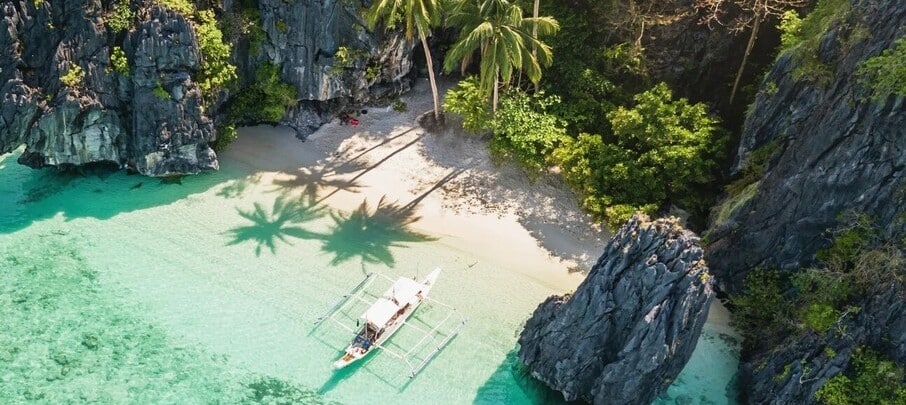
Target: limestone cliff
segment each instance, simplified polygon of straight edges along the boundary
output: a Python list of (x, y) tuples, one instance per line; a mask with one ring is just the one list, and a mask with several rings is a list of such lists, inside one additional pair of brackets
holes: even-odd
[(906, 23), (906, 3), (894, 0), (853, 0), (848, 12), (819, 39), (817, 60), (797, 58), (792, 51), (782, 54), (767, 75), (746, 121), (737, 157), (739, 168), (745, 166), (752, 155), (768, 155), (762, 167), (763, 175), (744, 191), (726, 200), (708, 234), (708, 258), (722, 289), (731, 293), (739, 291), (747, 272), (759, 266), (795, 269), (812, 262), (816, 250), (831, 243), (826, 231), (837, 227), (839, 214), (849, 211), (867, 214), (884, 227), (884, 233), (892, 235), (903, 222), (898, 220), (906, 187), (906, 105), (903, 97), (889, 96), (878, 99), (867, 89), (858, 68), (862, 62), (890, 47), (895, 39), (904, 35), (903, 28)]
[[(779, 268), (789, 275), (815, 263), (815, 252), (831, 244), (830, 230), (850, 226), (845, 220), (853, 212), (867, 217), (878, 229), (878, 240), (899, 240), (903, 234), (903, 200), (906, 187), (906, 107), (903, 96), (874, 93), (869, 85), (870, 80), (860, 68), (864, 61), (891, 47), (896, 39), (906, 35), (906, 3), (894, 0), (851, 0), (829, 13), (827, 29), (813, 40), (810, 53), (804, 53), (802, 45), (780, 55), (765, 78), (744, 127), (735, 170), (754, 181), (727, 198), (716, 210), (708, 236), (711, 241), (706, 252), (721, 289), (733, 295), (742, 292), (746, 275), (758, 268)], [(776, 336), (776, 347), (757, 347), (743, 358), (741, 386), (748, 403), (817, 403), (816, 392), (831, 378), (850, 368), (855, 348), (865, 345), (902, 365), (906, 364), (906, 318), (903, 311), (903, 286), (894, 280), (891, 262), (879, 263), (890, 276), (855, 298), (826, 333), (798, 329), (787, 336)]]
[(683, 229), (674, 218), (650, 221), (644, 215), (637, 215), (621, 228), (608, 243), (602, 255), (586, 279), (571, 296), (552, 296), (536, 309), (519, 338), (521, 359), (529, 368), (533, 376), (562, 393), (567, 400), (583, 399), (598, 404), (647, 404), (666, 390), (690, 357), (707, 316), (713, 294), (710, 277), (695, 235)]
[[(19, 162), (34, 167), (54, 166), (63, 167), (109, 162), (153, 177), (218, 169), (217, 157), (209, 145), (216, 137), (215, 124), (223, 119), (223, 110), (231, 96), (230, 90), (203, 93), (199, 81), (205, 59), (200, 50), (197, 23), (153, 0), (15, 0), (0, 3), (0, 154), (26, 145)], [(232, 36), (232, 62), (239, 66), (239, 84), (254, 81), (255, 67), (266, 61), (280, 67), (281, 79), (295, 86), (300, 99), (297, 107), (287, 112), (282, 122), (294, 127), (302, 137), (328, 120), (330, 113), (349, 102), (362, 102), (373, 96), (406, 89), (404, 77), (411, 69), (411, 42), (392, 35), (386, 38), (367, 32), (359, 20), (357, 3), (329, 0), (319, 2), (268, 0), (245, 2), (260, 11), (254, 22), (241, 19), (238, 1), (211, 2), (223, 29), (242, 30), (241, 24), (261, 26), (254, 51), (249, 53), (248, 39), (239, 34)], [(115, 31), (109, 23), (119, 16), (128, 27)], [(114, 65), (117, 56), (128, 61), (127, 72)]]

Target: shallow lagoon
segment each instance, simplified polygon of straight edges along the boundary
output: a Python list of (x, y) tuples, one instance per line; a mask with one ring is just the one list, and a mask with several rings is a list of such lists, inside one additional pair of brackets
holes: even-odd
[[(337, 207), (298, 201), (252, 167), (226, 157), (221, 172), (167, 181), (123, 174), (62, 175), (18, 166), (15, 153), (0, 157), (0, 317), (5, 324), (0, 335), (0, 400), (54, 402), (259, 402), (277, 399), (301, 403), (559, 403), (557, 396), (536, 384), (517, 366), (515, 347), (518, 331), (535, 306), (550, 294), (567, 292), (569, 287), (533, 273), (533, 269), (508, 263), (507, 257), (477, 257), (449, 242), (449, 236), (425, 231), (407, 201)], [(371, 270), (391, 275), (425, 275), (435, 264), (445, 268), (432, 296), (454, 306), (469, 319), (468, 327), (415, 378), (408, 379), (405, 367), (388, 355), (373, 355), (358, 366), (334, 373), (330, 364), (347, 342), (349, 333), (326, 325), (314, 329), (311, 322)], [(660, 403), (728, 403), (727, 387), (736, 367), (737, 350), (730, 331), (719, 324), (708, 324), (691, 362)], [(422, 308), (417, 316), (428, 322), (440, 309)], [(402, 334), (392, 339), (402, 344), (415, 337)]]

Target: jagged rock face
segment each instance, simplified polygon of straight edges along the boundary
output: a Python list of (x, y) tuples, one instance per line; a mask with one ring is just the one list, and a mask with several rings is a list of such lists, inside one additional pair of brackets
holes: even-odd
[(412, 69), (411, 53), (414, 43), (406, 39), (397, 31), (385, 35), (382, 29), (369, 33), (361, 16), (358, 2), (339, 0), (309, 1), (259, 0), (263, 28), (268, 38), (262, 46), (262, 59), (282, 67), (282, 78), (297, 88), (301, 102), (287, 113), (281, 123), (295, 129), (298, 137), (303, 138), (334, 117), (335, 113), (349, 103), (359, 103), (408, 90), (410, 85), (406, 77)]
[(861, 311), (844, 317), (841, 323), (824, 334), (809, 333), (789, 339), (785, 344), (773, 351), (755, 356), (741, 366), (741, 381), (746, 403), (801, 404), (817, 404), (815, 393), (829, 380), (847, 368), (858, 346), (867, 346), (877, 349), (900, 364), (906, 363), (906, 314), (904, 300), (906, 293), (902, 285), (893, 283), (882, 287), (879, 293), (868, 296)]
[[(115, 3), (125, 0), (21, 0), (0, 2), (0, 155), (23, 145), (27, 146), (19, 162), (33, 167), (74, 166), (107, 161), (154, 177), (218, 169), (217, 157), (209, 145), (216, 137), (214, 122), (223, 107), (225, 92), (205, 100), (196, 81), (203, 60), (193, 25), (177, 12), (166, 10), (150, 0), (130, 1), (137, 16), (132, 27), (123, 33), (112, 33), (104, 21)], [(261, 20), (266, 35), (259, 54), (249, 55), (236, 46), (234, 56), (240, 66), (256, 66), (265, 60), (282, 67), (282, 80), (297, 86), (302, 103), (287, 113), (282, 123), (292, 126), (302, 137), (312, 132), (347, 104), (408, 90), (406, 75), (411, 69), (411, 43), (398, 34), (370, 34), (363, 28), (355, 2), (334, 0), (306, 1), (260, 0)], [(130, 63), (129, 76), (113, 72), (110, 59), (113, 46), (121, 46)], [(76, 66), (85, 74), (76, 84), (64, 85), (59, 79)], [(241, 69), (244, 84), (254, 80), (254, 69)], [(353, 55), (338, 62), (337, 50), (345, 46)], [(225, 1), (221, 14), (232, 12), (232, 1)]]
[[(203, 112), (201, 91), (197, 83), (192, 80), (192, 74), (200, 69), (201, 57), (193, 29), (181, 14), (154, 6), (149, 19), (140, 23), (136, 29), (130, 33), (126, 42), (127, 48), (132, 52), (131, 95), (129, 110), (136, 112), (133, 116), (132, 129), (134, 136), (130, 137), (127, 147), (136, 169), (143, 173), (157, 176), (194, 172), (200, 169), (216, 169), (218, 165), (215, 154), (207, 144), (215, 139), (213, 123)], [(154, 90), (159, 86), (166, 90), (166, 95), (156, 94)]]
[(651, 222), (644, 215), (637, 215), (621, 228), (608, 243), (602, 255), (586, 279), (572, 296), (552, 296), (537, 308), (519, 337), (521, 361), (530, 369), (533, 376), (562, 393), (567, 400), (583, 399), (598, 404), (647, 404), (665, 391), (690, 358), (706, 318), (713, 295), (710, 278), (698, 237), (682, 228), (674, 217)]
[(793, 269), (811, 263), (816, 251), (830, 243), (825, 231), (838, 227), (837, 218), (842, 212), (851, 211), (870, 215), (889, 237), (903, 222), (898, 220), (906, 187), (904, 172), (906, 165), (906, 108), (903, 97), (890, 96), (880, 100), (873, 98), (858, 72), (860, 63), (890, 47), (895, 39), (904, 35), (903, 28), (906, 23), (906, 3), (896, 0), (853, 0), (849, 15), (823, 35), (818, 54), (830, 77), (826, 85), (796, 79), (796, 72), (802, 65), (788, 54), (781, 55), (765, 79), (752, 111), (747, 118), (737, 157), (739, 168), (754, 151), (773, 143), (778, 148), (766, 165), (764, 174), (751, 198), (740, 201), (724, 221), (712, 224), (709, 233), (709, 261), (724, 291), (738, 292), (748, 271), (760, 266)]
[[(195, 32), (182, 16), (153, 6), (140, 13), (138, 27), (127, 34), (123, 47), (132, 65), (130, 75), (126, 78), (110, 70), (110, 58), (113, 42), (102, 17), (105, 12), (100, 1), (68, 0), (4, 2), (0, 24), (0, 77), (4, 96), (0, 121), (0, 153), (5, 153), (25, 143), (26, 149), (18, 161), (32, 167), (55, 166), (75, 166), (99, 162), (109, 162), (134, 168), (141, 173), (154, 176), (210, 170), (218, 167), (216, 157), (207, 144), (214, 138), (212, 122), (203, 113), (198, 85), (190, 79), (200, 66)], [(178, 96), (163, 100), (151, 93), (159, 82)], [(83, 71), (83, 78), (67, 85), (60, 78), (77, 67)]]

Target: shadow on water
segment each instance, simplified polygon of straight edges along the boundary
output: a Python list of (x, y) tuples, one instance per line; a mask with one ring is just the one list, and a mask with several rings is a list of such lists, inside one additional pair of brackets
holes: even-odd
[(36, 170), (20, 165), (16, 161), (21, 151), (0, 155), (0, 233), (11, 233), (25, 228), (33, 223), (60, 215), (66, 220), (88, 217), (100, 219), (107, 219), (122, 213), (168, 204), (192, 194), (202, 192), (230, 179), (230, 174), (226, 172), (207, 173), (178, 179), (168, 179), (164, 180), (129, 174), (106, 166), (92, 166), (75, 170), (62, 170), (51, 168)]
[(329, 233), (325, 236), (322, 251), (333, 254), (331, 265), (337, 265), (348, 260), (358, 257), (363, 263), (382, 264), (393, 266), (395, 261), (390, 251), (390, 247), (405, 247), (404, 243), (425, 242), (437, 239), (410, 229), (410, 225), (418, 221), (420, 217), (415, 215), (416, 204), (401, 205), (387, 202), (382, 196), (374, 210), (370, 208), (366, 198), (356, 210), (348, 214), (340, 213), (331, 213), (334, 223)]
[(518, 347), (508, 352), (504, 360), (490, 377), (478, 390), (473, 404), (527, 403), (559, 405), (582, 403), (577, 401), (569, 402), (564, 400), (562, 394), (551, 389), (531, 376), (529, 371), (518, 359)]
[(311, 198), (306, 202), (281, 196), (276, 199), (270, 211), (266, 211), (260, 203), (255, 203), (253, 210), (246, 211), (236, 208), (239, 215), (252, 223), (251, 225), (240, 226), (232, 228), (226, 232), (232, 239), (227, 245), (236, 245), (250, 241), (255, 243), (255, 256), (261, 256), (262, 248), (267, 247), (272, 254), (276, 253), (277, 240), (291, 246), (288, 238), (309, 239), (321, 239), (322, 235), (307, 230), (298, 225), (324, 217), (327, 213), (327, 208), (323, 206), (317, 206)]

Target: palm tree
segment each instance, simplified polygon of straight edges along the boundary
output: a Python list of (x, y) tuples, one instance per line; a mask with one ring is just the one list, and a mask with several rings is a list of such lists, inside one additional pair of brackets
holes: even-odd
[(522, 70), (533, 83), (539, 83), (541, 76), (541, 66), (549, 66), (552, 60), (551, 47), (537, 39), (533, 33), (548, 35), (555, 33), (560, 27), (552, 17), (524, 18), (522, 8), (506, 0), (463, 0), (454, 9), (450, 17), (451, 23), (462, 26), (460, 37), (446, 56), (445, 69), (449, 71), (454, 69), (459, 62), (463, 71), (471, 61), (474, 53), (478, 49), (481, 61), (479, 75), (481, 88), (486, 94), (493, 93), (492, 110), (496, 112), (499, 96), (499, 86), (509, 84), (514, 70)]
[(383, 20), (388, 27), (393, 27), (398, 21), (403, 23), (406, 40), (412, 40), (417, 33), (424, 50), (427, 63), (430, 84), (433, 96), (435, 120), (439, 120), (441, 115), (438, 91), (435, 79), (432, 58), (426, 37), (431, 34), (431, 27), (439, 25), (442, 11), (441, 6), (442, 0), (377, 0), (366, 15), (366, 21), (369, 28), (373, 30), (379, 21)]

